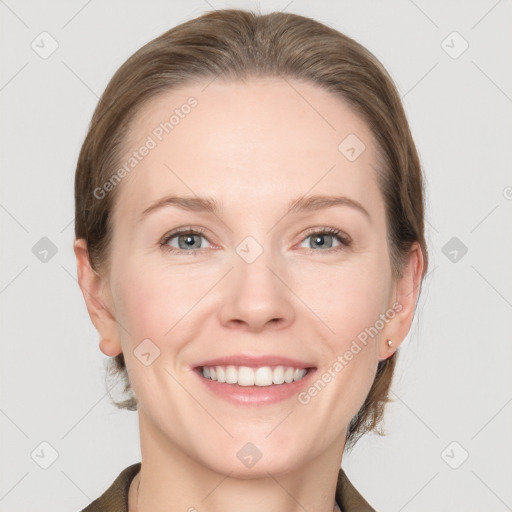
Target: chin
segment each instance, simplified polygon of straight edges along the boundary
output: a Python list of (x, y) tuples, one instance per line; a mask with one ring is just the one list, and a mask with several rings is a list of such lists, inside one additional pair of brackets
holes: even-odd
[[(253, 441), (245, 441), (233, 440), (228, 444), (221, 445), (214, 451), (210, 448), (203, 448), (208, 454), (208, 458), (197, 459), (200, 464), (218, 473), (228, 475), (232, 478), (247, 479), (268, 478), (269, 473), (275, 476), (286, 474), (299, 469), (305, 465), (304, 457), (298, 452), (299, 446), (291, 441), (285, 444), (271, 442), (262, 435), (260, 443), (256, 436), (252, 436)], [(204, 450), (200, 449), (199, 454)]]
[(268, 478), (269, 474), (276, 477), (281, 475), (285, 475), (293, 471), (300, 469), (301, 464), (288, 464), (282, 460), (265, 460), (264, 456), (250, 467), (237, 460), (231, 463), (210, 465), (206, 463), (204, 465), (210, 468), (211, 470), (221, 474), (228, 475), (231, 479), (248, 480)]

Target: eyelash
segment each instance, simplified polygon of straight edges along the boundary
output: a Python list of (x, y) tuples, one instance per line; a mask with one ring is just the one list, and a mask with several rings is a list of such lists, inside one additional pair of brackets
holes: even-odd
[[(325, 250), (306, 249), (307, 254), (322, 252), (325, 253), (330, 253), (348, 248), (352, 245), (352, 240), (341, 231), (335, 228), (329, 227), (324, 227), (320, 229), (315, 229), (307, 232), (306, 236), (301, 241), (301, 242), (314, 235), (331, 235), (338, 239), (340, 245), (336, 247)], [(163, 250), (173, 253), (185, 253), (191, 255), (196, 255), (202, 249), (184, 250), (175, 248), (168, 245), (169, 241), (177, 236), (185, 234), (189, 234), (202, 236), (206, 239), (205, 231), (199, 228), (193, 228), (181, 228), (167, 235), (159, 242)]]

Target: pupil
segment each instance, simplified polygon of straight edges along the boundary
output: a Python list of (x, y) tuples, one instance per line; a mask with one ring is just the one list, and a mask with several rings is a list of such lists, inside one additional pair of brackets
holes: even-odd
[[(323, 239), (323, 235), (318, 235), (316, 238), (315, 243), (318, 245), (322, 246), (325, 242)], [(320, 243), (319, 241), (320, 239)]]

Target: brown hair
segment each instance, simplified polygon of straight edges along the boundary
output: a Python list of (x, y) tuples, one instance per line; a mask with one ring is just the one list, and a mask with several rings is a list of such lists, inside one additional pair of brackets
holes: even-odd
[[(418, 156), (401, 101), (391, 77), (374, 55), (353, 39), (315, 20), (294, 14), (278, 12), (263, 15), (241, 10), (228, 9), (211, 12), (177, 26), (151, 41), (134, 53), (118, 70), (108, 84), (94, 112), (89, 129), (78, 158), (75, 180), (75, 236), (86, 240), (92, 267), (101, 274), (109, 268), (108, 254), (112, 233), (112, 212), (119, 186), (99, 200), (93, 193), (109, 180), (118, 165), (129, 122), (145, 103), (160, 93), (197, 80), (212, 80), (218, 76), (239, 81), (254, 76), (295, 78), (315, 84), (344, 100), (365, 120), (375, 137), (379, 154), (378, 184), (385, 202), (389, 252), (394, 278), (400, 277), (405, 260), (414, 242), (419, 242), (424, 258), (424, 276), (427, 270), (428, 256), (424, 233), (423, 177)], [(374, 382), (362, 407), (349, 424), (346, 447), (351, 447), (364, 433), (378, 429), (388, 397), (397, 355), (396, 351), (391, 357), (379, 363)], [(131, 388), (122, 353), (109, 361), (108, 375), (122, 377), (129, 399), (114, 404), (121, 408), (136, 409), (137, 402)]]

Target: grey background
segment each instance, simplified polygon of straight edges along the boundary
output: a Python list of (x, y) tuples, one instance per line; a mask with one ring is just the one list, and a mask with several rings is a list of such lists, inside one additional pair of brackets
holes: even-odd
[[(142, 45), (171, 27), (209, 10), (230, 6), (288, 11), (313, 17), (355, 38), (377, 56), (390, 72), (400, 90), (427, 178), (427, 232), (431, 261), (413, 328), (402, 348), (385, 423), (387, 437), (367, 436), (343, 460), (343, 466), (360, 493), (380, 512), (512, 510), (512, 350), (511, 337), (512, 299), (511, 240), (512, 182), (511, 163), (512, 129), (512, 5), (509, 1), (300, 1), (227, 2), (215, 1), (55, 1), (37, 2), (0, 0), (1, 74), (0, 81), (2, 165), (0, 211), (2, 233), (0, 279), (1, 326), (0, 469), (0, 511), (79, 511), (105, 490), (124, 467), (140, 460), (136, 412), (119, 411), (110, 404), (104, 381), (104, 355), (99, 351), (98, 340), (76, 281), (76, 265), (73, 252), (73, 170), (93, 109), (108, 80), (125, 59)], [(43, 59), (30, 45), (51, 48), (51, 39), (40, 40), (45, 30), (58, 42), (57, 51)], [(50, 466), (52, 449), (39, 443), (48, 442), (59, 456)], [(54, 246), (41, 262), (47, 242), (46, 236)], [(470, 47), (459, 56), (466, 40)]]

